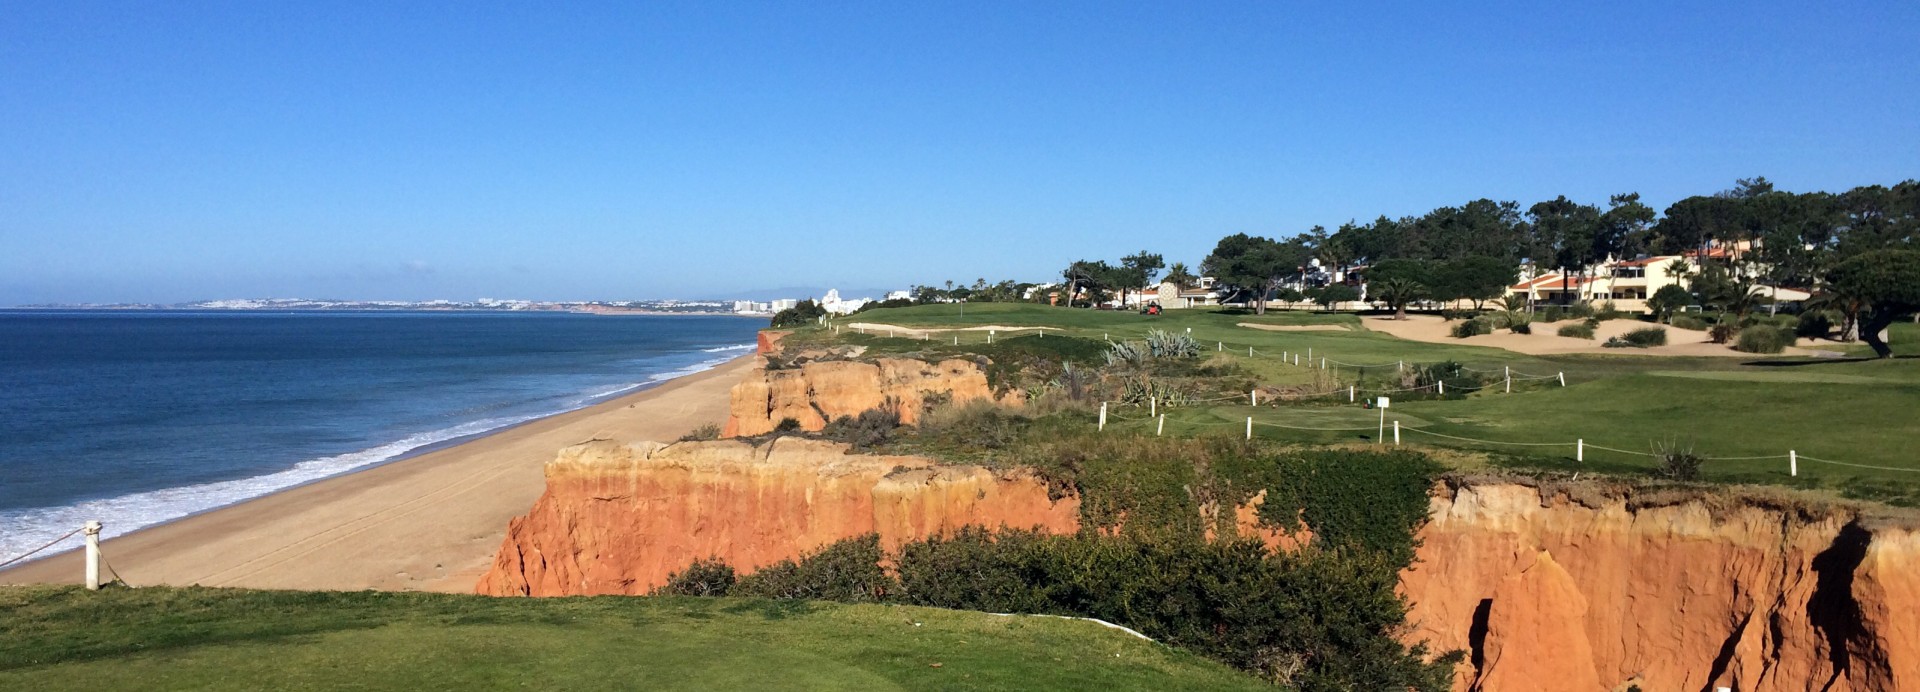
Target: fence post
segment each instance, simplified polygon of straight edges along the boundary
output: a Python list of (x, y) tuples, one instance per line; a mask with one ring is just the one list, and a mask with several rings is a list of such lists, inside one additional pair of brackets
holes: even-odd
[(1216, 341), (1216, 348), (1217, 352), (1223, 352), (1223, 342)]
[(1108, 407), (1108, 403), (1103, 401), (1100, 410), (1099, 414), (1098, 429), (1103, 431), (1107, 419)]
[(1157, 415), (1157, 396), (1155, 396), (1150, 398), (1150, 415)]
[(1165, 415), (1161, 413), (1158, 417), (1158, 422), (1156, 432), (1156, 436), (1163, 435), (1164, 429)]
[(1250, 390), (1250, 405), (1258, 407), (1257, 394), (1257, 389), (1253, 390)]
[(1307, 352), (1307, 358), (1310, 364), (1312, 360), (1312, 349), (1310, 346)]
[(1505, 393), (1511, 393), (1511, 380), (1510, 375), (1505, 381)]
[(1250, 415), (1246, 420), (1246, 439), (1251, 440), (1253, 425), (1253, 419)]
[(1797, 452), (1793, 450), (1789, 450), (1790, 470), (1790, 475), (1797, 477)]
[(1248, 355), (1250, 358), (1254, 356), (1254, 349), (1251, 345), (1248, 348)]
[(1323, 357), (1321, 359), (1321, 369), (1323, 370), (1327, 369), (1327, 358)]
[(100, 575), (99, 571), (101, 559), (99, 544), (99, 535), (102, 529), (101, 523), (96, 520), (90, 520), (85, 523), (83, 530), (85, 538), (85, 585), (88, 590), (98, 590), (100, 586)]
[(1404, 372), (1404, 360), (1397, 361), (1397, 372)]
[(1576, 439), (1576, 462), (1584, 462), (1584, 439)]
[(990, 329), (989, 333), (989, 337), (987, 341), (988, 344), (992, 344), (994, 341), (995, 331)]
[(1504, 376), (1507, 379), (1511, 379), (1511, 366), (1503, 366)]
[(1400, 427), (1400, 422), (1396, 419), (1393, 423), (1393, 434), (1394, 444), (1397, 446), (1401, 444)]
[(1557, 376), (1560, 386), (1565, 387), (1566, 385), (1564, 375), (1564, 371), (1557, 373)]
[(1438, 392), (1441, 396), (1445, 394), (1444, 381), (1436, 381)]
[(1356, 403), (1356, 390), (1354, 385), (1349, 385), (1349, 403)]

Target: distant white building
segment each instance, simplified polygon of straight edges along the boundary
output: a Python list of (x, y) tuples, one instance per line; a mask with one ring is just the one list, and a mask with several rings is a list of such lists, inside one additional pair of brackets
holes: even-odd
[(911, 292), (903, 290), (889, 292), (885, 297), (885, 300), (910, 300), (912, 296)]
[(779, 299), (771, 301), (768, 305), (771, 311), (776, 312), (797, 307), (798, 299)]
[(865, 298), (851, 299), (852, 300), (842, 299), (837, 289), (830, 289), (819, 303), (820, 307), (827, 312), (832, 314), (845, 315), (853, 313), (871, 301)]

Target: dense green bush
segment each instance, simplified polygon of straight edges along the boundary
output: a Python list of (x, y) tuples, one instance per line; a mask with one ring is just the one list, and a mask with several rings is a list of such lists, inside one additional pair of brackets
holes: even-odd
[(1512, 333), (1521, 334), (1531, 334), (1531, 327), (1529, 322), (1523, 319), (1511, 321), (1508, 328)]
[(864, 410), (856, 417), (842, 416), (831, 421), (820, 431), (820, 436), (832, 440), (851, 444), (856, 450), (864, 450), (886, 443), (901, 425), (901, 419), (897, 407), (891, 405)]
[(1796, 339), (1792, 333), (1782, 328), (1765, 325), (1755, 325), (1741, 330), (1734, 348), (1744, 352), (1766, 354), (1780, 353)]
[(1584, 323), (1576, 323), (1574, 324), (1562, 325), (1557, 332), (1559, 336), (1586, 339), (1594, 339), (1594, 328)]
[(1456, 338), (1464, 338), (1491, 333), (1491, 326), (1486, 317), (1477, 317), (1470, 319), (1464, 320), (1454, 325), (1451, 331), (1452, 336)]
[(1589, 301), (1577, 301), (1567, 307), (1567, 315), (1577, 319), (1584, 319), (1591, 318), (1596, 316), (1596, 309)]
[(1536, 312), (1537, 321), (1551, 323), (1566, 319), (1567, 315), (1565, 308), (1558, 305), (1552, 305)]
[(722, 431), (718, 424), (707, 423), (696, 428), (679, 438), (680, 442), (695, 441), (704, 441), (715, 440), (719, 438)]
[(1667, 344), (1667, 333), (1665, 329), (1660, 327), (1645, 327), (1628, 332), (1623, 336), (1626, 341), (1636, 346), (1643, 347), (1662, 346)]
[(829, 600), (843, 602), (864, 602), (884, 600), (897, 589), (896, 581), (879, 565), (885, 554), (880, 548), (877, 533), (841, 540), (795, 560), (785, 560), (763, 568), (739, 580), (730, 590), (733, 595), (774, 599)]
[(1827, 336), (1834, 330), (1835, 314), (1826, 310), (1816, 310), (1801, 314), (1797, 319), (1794, 329), (1796, 336), (1810, 338), (1822, 338)]
[(715, 557), (693, 561), (686, 569), (669, 576), (666, 584), (653, 590), (650, 595), (711, 596), (716, 597), (727, 595), (737, 581), (734, 569), (723, 560)]
[(1681, 314), (1683, 315), (1677, 315), (1670, 320), (1671, 327), (1699, 331), (1703, 331), (1709, 328), (1710, 324), (1703, 318), (1697, 316)]
[(1712, 325), (1708, 329), (1709, 340), (1713, 343), (1718, 344), (1724, 344), (1732, 341), (1738, 330), (1734, 325), (1729, 323), (1723, 319), (1723, 320)]
[(774, 315), (771, 320), (771, 327), (780, 328), (800, 327), (814, 323), (818, 318), (826, 314), (825, 310), (811, 299), (801, 301), (793, 307), (782, 310)]

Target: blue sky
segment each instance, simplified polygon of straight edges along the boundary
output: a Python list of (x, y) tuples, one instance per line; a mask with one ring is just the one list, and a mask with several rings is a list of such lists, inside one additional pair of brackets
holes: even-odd
[(1655, 208), (1762, 174), (1788, 190), (1841, 189), (1920, 176), (1920, 3), (1607, 3), (1597, 8), (1423, 2), (1310, 8), (1289, 3), (624, 3), (556, 9), (553, 3), (3, 3), (0, 8), (0, 304), (262, 297), (607, 299), (722, 296), (782, 286), (882, 287), (981, 278), (1051, 279), (1072, 258), (1113, 258), (1144, 248), (1193, 264), (1225, 233), (1289, 236), (1319, 224), (1417, 213), (1483, 196), (1529, 203), (1561, 194), (1599, 204), (1612, 192), (1640, 191)]

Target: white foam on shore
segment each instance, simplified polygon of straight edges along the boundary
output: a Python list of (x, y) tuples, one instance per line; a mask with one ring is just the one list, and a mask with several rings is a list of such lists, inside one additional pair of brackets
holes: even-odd
[[(644, 381), (592, 392), (570, 401), (560, 410), (535, 415), (489, 418), (413, 435), (363, 450), (299, 462), (288, 469), (253, 477), (126, 494), (116, 497), (84, 501), (64, 506), (0, 510), (0, 561), (10, 560), (94, 519), (103, 522), (105, 539), (275, 492), (396, 459), (423, 448), (464, 437), (484, 434), (532, 420), (579, 409), (642, 387), (708, 370), (729, 361), (731, 357), (713, 359), (670, 371), (652, 374)], [(36, 555), (43, 557), (81, 546), (80, 536), (74, 536)], [(752, 349), (752, 344), (724, 350)]]
[(756, 344), (742, 344), (703, 349), (701, 351), (707, 353), (714, 353), (750, 350), (756, 348)]

